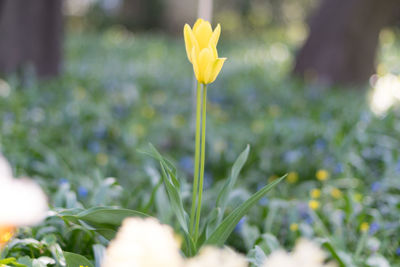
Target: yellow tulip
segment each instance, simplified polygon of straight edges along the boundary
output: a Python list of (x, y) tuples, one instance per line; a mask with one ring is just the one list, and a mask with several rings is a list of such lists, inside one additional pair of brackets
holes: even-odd
[(192, 29), (187, 23), (184, 27), (184, 36), (187, 55), (189, 60), (193, 65), (195, 76), (199, 83), (206, 84), (212, 83), (218, 75), (226, 59), (227, 58), (218, 58), (218, 55), (216, 47), (218, 42), (221, 30), (220, 24), (217, 26), (213, 32), (211, 24), (207, 21), (198, 18)]

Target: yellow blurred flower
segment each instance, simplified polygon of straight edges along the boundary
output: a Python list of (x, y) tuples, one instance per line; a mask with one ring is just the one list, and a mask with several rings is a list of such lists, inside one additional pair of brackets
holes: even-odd
[(341, 190), (340, 190), (337, 188), (333, 188), (331, 191), (331, 196), (337, 199), (341, 198), (342, 197), (342, 193)]
[(79, 100), (83, 100), (86, 96), (86, 92), (85, 88), (81, 87), (77, 87), (73, 92), (74, 97)]
[(294, 172), (289, 172), (287, 178), (288, 183), (289, 183), (293, 184), (297, 182), (299, 177), (298, 173), (293, 171)]
[(321, 169), (317, 171), (316, 174), (316, 178), (321, 181), (324, 181), (328, 179), (330, 174), (329, 173), (327, 170)]
[(293, 232), (297, 231), (299, 228), (298, 224), (296, 223), (292, 223), (290, 226), (290, 230)]
[(281, 110), (279, 106), (274, 104), (270, 105), (268, 108), (268, 112), (270, 116), (275, 117), (279, 116), (281, 112)]
[(186, 50), (189, 61), (193, 64), (193, 68), (196, 78), (199, 83), (206, 84), (212, 83), (218, 75), (226, 59), (227, 58), (218, 58), (218, 55), (216, 47), (220, 36), (221, 28), (219, 24), (213, 32), (210, 22), (198, 18), (192, 29), (187, 23), (184, 27), (184, 35)]
[(256, 134), (259, 134), (263, 132), (265, 127), (264, 121), (260, 120), (256, 120), (252, 122), (251, 127), (252, 132)]
[(367, 222), (363, 222), (362, 224), (361, 222), (360, 229), (362, 232), (365, 232), (369, 230), (369, 224)]
[(13, 226), (0, 226), (0, 248), (10, 240), (14, 234), (15, 230), (15, 227)]
[(185, 117), (182, 115), (175, 115), (172, 119), (172, 123), (175, 128), (180, 128), (184, 126), (186, 122)]
[(138, 123), (137, 123), (133, 125), (132, 125), (131, 129), (133, 133), (136, 137), (141, 138), (145, 135), (146, 135), (147, 130), (146, 129), (142, 124)]
[(315, 200), (310, 200), (308, 204), (310, 209), (315, 210), (317, 210), (320, 206), (320, 205), (319, 201)]
[(315, 198), (314, 199), (320, 198), (321, 194), (321, 190), (316, 188), (312, 190), (311, 189), (310, 194), (311, 198)]
[(360, 193), (355, 193), (354, 196), (354, 200), (357, 202), (361, 202), (363, 198), (363, 195)]
[(218, 139), (214, 142), (213, 147), (214, 152), (218, 153), (219, 154), (223, 152), (227, 149), (228, 145), (225, 140), (221, 139)]
[(104, 166), (108, 164), (108, 158), (107, 154), (103, 153), (98, 153), (96, 156), (96, 160), (97, 164), (102, 165), (100, 166)]
[(141, 109), (141, 115), (146, 118), (149, 119), (153, 118), (155, 114), (155, 111), (153, 107), (149, 106), (146, 106)]

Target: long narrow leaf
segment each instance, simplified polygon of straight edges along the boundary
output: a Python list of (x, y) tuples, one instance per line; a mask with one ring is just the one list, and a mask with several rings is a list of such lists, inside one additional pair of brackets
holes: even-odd
[(227, 216), (217, 228), (210, 236), (205, 242), (205, 244), (212, 245), (216, 245), (220, 246), (223, 245), (230, 235), (241, 218), (248, 212), (251, 207), (255, 204), (269, 191), (286, 177), (286, 175), (272, 182), (261, 189), (233, 211), (232, 213)]
[(237, 181), (238, 176), (240, 172), (247, 160), (249, 154), (250, 148), (248, 144), (245, 149), (239, 156), (233, 164), (230, 176), (226, 181), (218, 196), (216, 203), (216, 206), (210, 214), (208, 218), (207, 223), (205, 227), (205, 233), (207, 239), (210, 235), (222, 221), (229, 198), (230, 193), (232, 192), (233, 188)]
[(159, 161), (161, 169), (161, 173), (163, 180), (168, 196), (170, 203), (180, 225), (184, 232), (188, 235), (188, 216), (185, 210), (184, 210), (182, 198), (180, 192), (180, 183), (176, 176), (176, 169), (171, 162), (163, 158), (163, 157), (151, 143), (149, 145), (150, 151), (140, 151), (140, 152), (148, 155), (154, 158)]
[(335, 249), (329, 241), (325, 240), (322, 244), (323, 246), (329, 250), (333, 258), (338, 262), (340, 267), (342, 267), (346, 266), (344, 262), (336, 251)]
[(250, 148), (248, 144), (245, 149), (239, 156), (236, 160), (232, 167), (231, 174), (230, 176), (226, 181), (218, 197), (216, 202), (216, 206), (221, 208), (222, 213), (224, 213), (225, 207), (226, 206), (229, 194), (232, 190), (237, 180), (239, 174), (244, 165), (247, 160), (249, 154)]

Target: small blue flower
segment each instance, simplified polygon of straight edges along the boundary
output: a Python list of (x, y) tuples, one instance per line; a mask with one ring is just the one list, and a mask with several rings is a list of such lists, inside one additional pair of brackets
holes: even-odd
[(309, 224), (313, 224), (313, 218), (310, 216), (308, 216), (305, 220), (306, 223)]
[(80, 186), (79, 185), (78, 191), (78, 195), (82, 198), (86, 198), (88, 194), (88, 189), (84, 188), (86, 187)]
[(100, 139), (105, 138), (107, 133), (107, 130), (105, 126), (101, 124), (98, 125), (93, 128), (93, 132), (96, 137)]
[(193, 167), (194, 165), (192, 157), (186, 156), (185, 156), (181, 158), (180, 157), (179, 164), (182, 170), (188, 173), (192, 173), (193, 171)]
[(372, 222), (374, 223), (371, 223), (369, 230), (369, 232), (372, 236), (373, 235), (380, 229), (380, 225), (376, 222)]
[(121, 119), (122, 118), (126, 116), (127, 112), (127, 108), (121, 105), (118, 105), (113, 107), (113, 111), (116, 117)]
[(396, 170), (399, 174), (400, 172), (400, 158), (397, 162), (396, 166)]
[(247, 219), (246, 217), (242, 217), (235, 227), (234, 231), (238, 233), (241, 231), (243, 226)]
[(89, 151), (90, 151), (95, 154), (99, 153), (101, 149), (101, 147), (99, 143), (100, 142), (94, 141), (93, 141), (89, 143), (88, 146)]
[(327, 142), (324, 139), (320, 138), (318, 138), (315, 142), (314, 146), (315, 146), (316, 149), (322, 151), (320, 150), (324, 150), (327, 146)]
[(60, 186), (63, 185), (69, 184), (69, 181), (65, 178), (60, 178), (59, 183)]
[(297, 207), (299, 215), (302, 219), (307, 219), (305, 218), (309, 217), (309, 210), (307, 205), (303, 204), (298, 204)]
[(399, 246), (396, 250), (396, 255), (399, 256), (400, 256), (400, 248)]
[(299, 160), (302, 156), (302, 152), (298, 150), (290, 150), (292, 151), (287, 151), (283, 156), (285, 162), (288, 163), (293, 163)]
[(334, 173), (336, 174), (343, 173), (344, 169), (343, 164), (341, 163), (337, 163), (334, 169)]
[(259, 204), (262, 206), (267, 206), (269, 201), (267, 197), (264, 197), (259, 200)]
[(204, 175), (204, 189), (206, 189), (210, 188), (213, 182), (213, 178), (212, 174), (211, 174), (207, 172)]
[(258, 183), (257, 186), (257, 191), (261, 190), (261, 189), (266, 185), (262, 183)]
[(382, 184), (379, 182), (376, 182), (372, 183), (371, 187), (371, 191), (375, 193), (381, 190)]

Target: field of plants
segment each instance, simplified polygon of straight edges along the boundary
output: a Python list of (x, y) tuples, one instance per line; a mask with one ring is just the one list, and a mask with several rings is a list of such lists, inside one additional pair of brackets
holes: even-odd
[[(173, 38), (160, 35), (133, 34), (116, 27), (101, 33), (69, 34), (65, 44), (65, 67), (63, 76), (52, 80), (38, 81), (27, 71), (0, 81), (0, 137), (1, 151), (11, 164), (15, 177), (30, 177), (38, 182), (47, 195), (50, 209), (46, 219), (35, 227), (21, 227), (0, 253), (0, 266), (100, 266), (107, 247), (125, 217), (147, 214), (174, 228), (177, 238), (182, 239), (182, 254), (189, 256), (194, 254), (187, 242), (178, 209), (191, 210), (195, 141), (195, 83), (192, 66), (187, 60), (183, 38)], [(259, 190), (283, 176), (288, 175), (256, 202), (243, 217), (237, 218), (233, 232), (226, 235), (226, 245), (245, 256), (253, 266), (261, 266), (267, 256), (281, 248), (291, 251), (299, 238), (313, 240), (337, 266), (400, 266), (400, 109), (394, 107), (383, 114), (374, 114), (368, 105), (369, 87), (362, 90), (304, 84), (291, 77), (290, 72), (295, 51), (293, 44), (276, 32), (245, 39), (221, 38), (217, 53), (228, 58), (216, 81), (208, 86), (207, 123), (203, 203), (200, 230), (206, 238), (213, 222), (216, 203), (221, 204), (223, 216), (227, 216)], [(376, 80), (400, 71), (399, 45), (384, 36)], [(163, 182), (166, 167), (174, 188), (168, 189)], [(170, 189), (179, 195), (181, 203), (172, 197)]]

